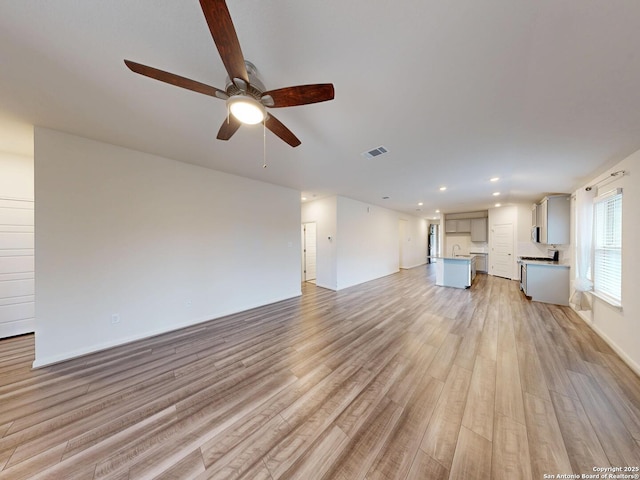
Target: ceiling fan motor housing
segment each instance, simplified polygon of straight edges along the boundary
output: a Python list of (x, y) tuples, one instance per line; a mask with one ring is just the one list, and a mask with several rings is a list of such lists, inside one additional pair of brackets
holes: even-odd
[(249, 86), (244, 90), (237, 85), (238, 82), (242, 87), (242, 81), (233, 83), (235, 82), (227, 76), (226, 81), (226, 92), (229, 96), (233, 96), (242, 94), (247, 95), (259, 100), (266, 89), (261, 79), (258, 71), (254, 64), (246, 60), (245, 59), (245, 64), (249, 80)]

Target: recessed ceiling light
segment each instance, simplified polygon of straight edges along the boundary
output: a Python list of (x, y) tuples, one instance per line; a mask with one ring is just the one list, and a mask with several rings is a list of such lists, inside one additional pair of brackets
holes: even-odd
[(495, 192), (491, 195), (495, 196), (499, 196), (500, 194), (500, 192)]
[(445, 191), (447, 188), (446, 186), (442, 186), (438, 189), (441, 191)]
[(494, 177), (489, 180), (492, 182), (497, 182), (499, 179), (499, 177)]
[(301, 197), (302, 202), (303, 201), (306, 201), (307, 199), (307, 197), (303, 197), (305, 196)]
[(421, 206), (423, 205), (423, 202), (419, 202), (418, 205)]
[(495, 206), (496, 207), (501, 207), (501, 204), (500, 203), (496, 203)]
[(439, 209), (434, 211), (437, 213), (440, 213), (440, 210)]

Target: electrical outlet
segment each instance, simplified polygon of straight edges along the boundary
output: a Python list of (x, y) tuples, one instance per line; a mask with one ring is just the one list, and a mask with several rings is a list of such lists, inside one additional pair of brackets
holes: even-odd
[(120, 323), (120, 315), (116, 313), (111, 315), (111, 323), (114, 324)]

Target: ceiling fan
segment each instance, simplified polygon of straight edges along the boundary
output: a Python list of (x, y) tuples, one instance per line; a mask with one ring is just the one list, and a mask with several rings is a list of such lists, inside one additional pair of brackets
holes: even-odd
[(335, 97), (333, 84), (317, 84), (293, 86), (267, 91), (258, 77), (258, 72), (254, 65), (244, 59), (234, 26), (226, 4), (224, 0), (200, 0), (201, 7), (213, 38), (228, 75), (228, 80), (225, 90), (220, 89), (174, 74), (128, 60), (123, 60), (128, 68), (134, 72), (157, 80), (220, 99), (225, 100), (231, 113), (221, 126), (217, 136), (221, 140), (229, 140), (243, 123), (252, 124), (264, 122), (265, 127), (293, 147), (300, 145), (300, 140), (284, 125), (271, 114), (266, 112), (266, 108), (276, 108), (303, 105), (331, 100)]

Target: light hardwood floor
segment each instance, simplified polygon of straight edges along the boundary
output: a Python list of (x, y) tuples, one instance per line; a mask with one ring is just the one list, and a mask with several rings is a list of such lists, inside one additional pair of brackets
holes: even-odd
[(525, 300), (516, 282), (480, 274), (470, 290), (435, 287), (432, 267), (418, 267), (336, 293), (305, 283), (303, 296), (34, 371), (32, 335), (0, 340), (0, 479), (154, 479), (370, 479), (542, 479), (545, 474), (593, 473), (593, 467), (640, 466), (640, 379), (570, 309)]

